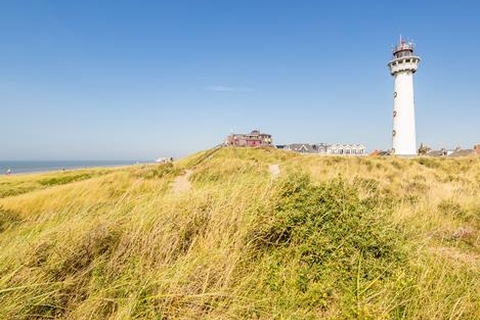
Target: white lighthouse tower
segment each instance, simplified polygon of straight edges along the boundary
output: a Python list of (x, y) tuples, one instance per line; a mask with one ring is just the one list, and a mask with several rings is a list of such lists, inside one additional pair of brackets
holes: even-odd
[(410, 42), (406, 42), (401, 36), (399, 44), (394, 47), (393, 52), (393, 59), (387, 64), (390, 70), (390, 74), (395, 77), (394, 94), (393, 127), (392, 136), (393, 134), (393, 146), (392, 153), (396, 155), (409, 156), (417, 155), (416, 144), (415, 121), (414, 91), (413, 88), (413, 74), (417, 71), (420, 60), (420, 57), (414, 55), (414, 45)]

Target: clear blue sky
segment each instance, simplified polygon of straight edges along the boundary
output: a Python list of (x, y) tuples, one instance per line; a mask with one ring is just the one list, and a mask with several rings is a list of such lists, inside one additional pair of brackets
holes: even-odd
[(480, 59), (480, 1), (336, 1), (266, 0), (90, 1), (36, 1), (2, 0), (0, 4), (0, 160), (25, 159), (153, 159), (160, 156), (181, 156), (219, 144), (231, 131), (246, 132), (256, 128), (272, 134), (276, 144), (299, 142), (364, 143), (368, 149), (387, 149), (391, 147), (393, 81), (386, 66), (391, 57), (391, 47), (401, 34), (416, 42), (418, 55), (423, 59), (415, 78), (417, 140), (435, 147), (469, 147), (480, 142)]

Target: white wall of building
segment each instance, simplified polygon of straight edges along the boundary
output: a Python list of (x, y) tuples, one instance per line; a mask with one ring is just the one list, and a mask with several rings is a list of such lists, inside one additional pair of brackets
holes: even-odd
[(392, 131), (394, 153), (398, 155), (417, 155), (416, 140), (415, 115), (413, 80), (413, 73), (410, 71), (403, 71), (395, 74), (394, 100), (393, 133)]

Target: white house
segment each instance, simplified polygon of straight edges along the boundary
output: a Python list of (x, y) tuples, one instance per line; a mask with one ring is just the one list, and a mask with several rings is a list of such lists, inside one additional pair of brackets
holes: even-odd
[(364, 155), (366, 152), (366, 147), (362, 144), (333, 144), (329, 146), (327, 150), (327, 154), (336, 155)]

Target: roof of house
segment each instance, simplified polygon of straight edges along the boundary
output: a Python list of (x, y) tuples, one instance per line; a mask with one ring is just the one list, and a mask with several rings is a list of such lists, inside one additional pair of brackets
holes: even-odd
[(236, 137), (234, 136), (251, 137), (271, 137), (271, 134), (263, 133), (262, 133), (258, 130), (254, 130), (249, 133), (231, 133), (230, 136)]
[(311, 144), (303, 143), (294, 143), (296, 144), (291, 144), (287, 146), (288, 149), (294, 151), (310, 153), (316, 152)]
[(456, 150), (448, 156), (453, 157), (466, 156), (475, 154), (475, 150), (473, 149), (463, 149), (459, 150)]
[(336, 143), (331, 145), (330, 148), (335, 149), (355, 148), (358, 149), (365, 149), (365, 146), (362, 144), (344, 144)]
[(471, 155), (475, 154), (475, 150), (473, 149), (460, 149), (452, 150), (442, 149), (440, 150), (432, 150), (428, 151), (425, 155), (427, 156), (436, 157), (446, 156), (451, 157), (458, 157)]
[(442, 156), (444, 152), (441, 150), (432, 150), (428, 151), (425, 155), (434, 157), (438, 157)]
[(362, 144), (333, 144), (319, 143), (315, 144), (301, 143), (288, 144), (285, 148), (293, 151), (309, 153), (313, 153), (322, 152), (322, 150), (333, 149), (333, 150), (346, 149), (365, 149), (365, 146)]

